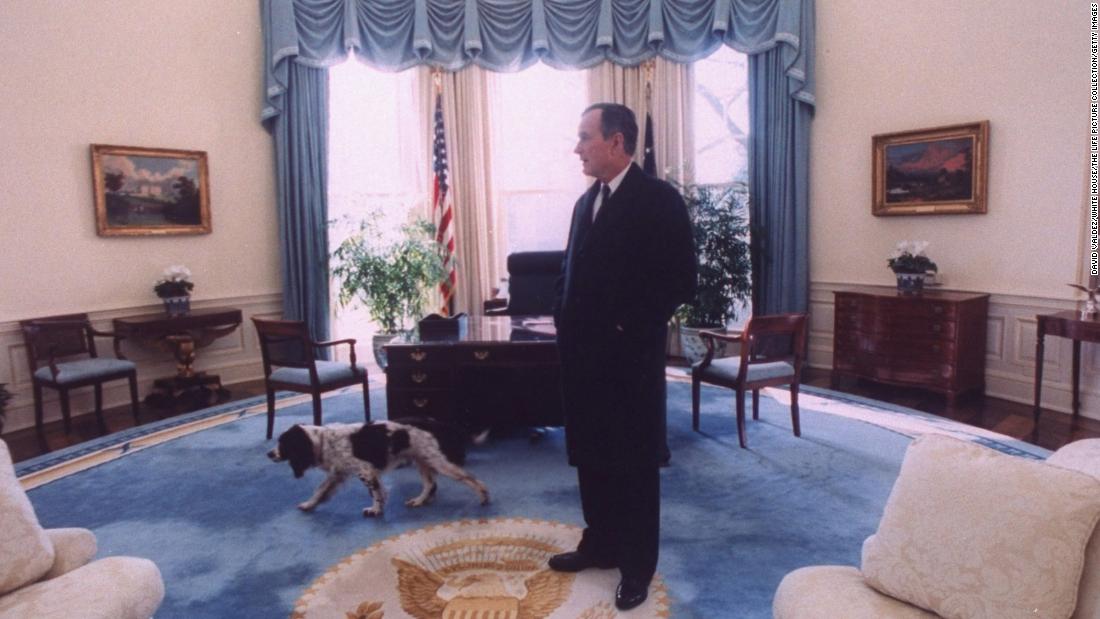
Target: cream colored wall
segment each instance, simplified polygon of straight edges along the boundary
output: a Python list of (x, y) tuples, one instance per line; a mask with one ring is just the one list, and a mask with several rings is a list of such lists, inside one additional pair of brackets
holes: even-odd
[[(1088, 3), (1077, 1), (1018, 2), (1011, 0), (928, 0), (918, 3), (903, 1), (823, 0), (817, 4), (817, 95), (820, 102), (813, 123), (811, 189), (811, 278), (828, 282), (892, 283), (885, 261), (897, 240), (930, 240), (929, 255), (939, 264), (946, 287), (1066, 299), (1074, 298), (1066, 283), (1077, 281), (1084, 186), (1088, 148)], [(878, 218), (871, 215), (871, 138), (874, 134), (976, 121), (990, 120), (988, 213), (984, 215), (947, 215)]]
[[(884, 264), (897, 240), (927, 240), (946, 288), (992, 293), (986, 350), (986, 394), (1030, 403), (1034, 380), (1035, 314), (1076, 308), (1078, 297), (1065, 283), (1079, 281), (1085, 256), (1089, 98), (1089, 3), (1080, 1), (946, 0), (905, 1), (821, 0), (817, 3), (817, 109), (812, 128), (811, 191), (811, 364), (831, 366), (833, 290), (854, 283), (891, 285), (894, 278)], [(990, 120), (988, 214), (877, 218), (871, 215), (871, 139), (874, 134), (968, 122)], [(1069, 409), (1070, 349), (1067, 339), (1047, 338), (1043, 406), (1064, 412)], [(1100, 356), (1095, 345), (1084, 345), (1083, 413), (1100, 419)]]
[[(112, 318), (161, 309), (151, 287), (166, 265), (186, 264), (194, 273), (193, 307), (230, 305), (243, 309), (247, 323), (199, 354), (198, 369), (217, 372), (227, 384), (263, 376), (249, 315), (279, 315), (280, 289), (272, 140), (259, 123), (262, 41), (257, 1), (191, 0), (170, 3), (145, 0), (29, 0), (0, 2), (0, 207), (0, 380), (16, 394), (7, 411), (7, 431), (32, 425), (30, 381), (17, 321), (24, 318), (79, 311), (89, 312), (96, 327), (110, 328)], [(104, 238), (96, 236), (89, 145), (93, 143), (200, 150), (208, 154), (213, 233), (195, 236)], [(164, 352), (127, 344), (126, 353), (137, 362), (141, 394), (148, 393), (153, 379), (174, 373), (174, 362)], [(105, 392), (108, 407), (128, 401), (124, 380)], [(91, 410), (90, 390), (84, 388), (73, 402), (74, 414)], [(47, 391), (46, 420), (59, 417), (55, 393)]]
[[(172, 3), (126, 0), (83, 2), (37, 0), (0, 3), (0, 93), (0, 188), (0, 212), (4, 258), (0, 263), (0, 321), (65, 312), (106, 310), (158, 302), (150, 287), (166, 266), (182, 262), (194, 272), (196, 301), (280, 291), (271, 139), (258, 122), (262, 42), (258, 2), (200, 0)], [(208, 153), (213, 233), (196, 236), (105, 238), (96, 236), (89, 145), (93, 143), (202, 150)]]

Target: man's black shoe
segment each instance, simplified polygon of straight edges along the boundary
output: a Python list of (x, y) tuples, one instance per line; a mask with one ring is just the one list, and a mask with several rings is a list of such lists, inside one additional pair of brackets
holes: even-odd
[(648, 583), (633, 579), (624, 577), (620, 582), (617, 589), (615, 599), (615, 604), (618, 609), (624, 611), (632, 609), (643, 603), (647, 599), (648, 589)]
[(578, 572), (590, 568), (609, 569), (617, 566), (611, 561), (599, 561), (592, 557), (584, 553), (577, 551), (573, 551), (555, 555), (550, 558), (548, 562), (550, 568), (555, 571), (562, 572)]

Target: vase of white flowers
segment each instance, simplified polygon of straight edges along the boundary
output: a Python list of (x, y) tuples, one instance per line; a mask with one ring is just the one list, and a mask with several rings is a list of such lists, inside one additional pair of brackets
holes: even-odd
[(183, 265), (174, 265), (165, 269), (161, 278), (157, 280), (154, 286), (154, 291), (163, 301), (166, 313), (172, 317), (186, 315), (190, 310), (190, 293), (194, 286), (191, 280), (191, 271)]
[(888, 266), (896, 275), (898, 293), (904, 295), (916, 295), (922, 292), (926, 275), (937, 272), (938, 267), (925, 253), (929, 245), (928, 241), (901, 241), (897, 245), (892, 255), (888, 260)]

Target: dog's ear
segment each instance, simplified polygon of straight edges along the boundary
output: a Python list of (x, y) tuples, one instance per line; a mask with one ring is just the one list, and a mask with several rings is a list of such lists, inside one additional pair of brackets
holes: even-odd
[(280, 455), (289, 462), (296, 479), (303, 476), (305, 471), (316, 463), (312, 441), (306, 431), (299, 425), (295, 425), (279, 437), (279, 447)]

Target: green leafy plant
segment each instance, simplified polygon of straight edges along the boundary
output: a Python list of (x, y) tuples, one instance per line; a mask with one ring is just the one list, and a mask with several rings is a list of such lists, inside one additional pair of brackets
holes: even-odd
[(937, 272), (938, 268), (935, 262), (928, 258), (925, 253), (929, 245), (928, 241), (901, 241), (897, 245), (892, 256), (887, 262), (888, 267), (896, 274), (922, 274), (930, 272)]
[(386, 242), (376, 216), (361, 221), (358, 230), (343, 241), (332, 254), (332, 273), (339, 282), (339, 304), (344, 307), (356, 301), (363, 304), (372, 318), (389, 334), (406, 328), (424, 315), (430, 296), (430, 292), (444, 277), (444, 268), (440, 244), (435, 241), (435, 226), (421, 218), (402, 226), (398, 240)]
[(747, 299), (751, 293), (751, 261), (749, 247), (749, 227), (744, 213), (746, 193), (742, 184), (729, 187), (690, 184), (678, 186), (684, 198), (692, 222), (697, 258), (697, 285), (694, 301), (678, 309), (677, 316), (683, 325), (689, 327), (723, 327), (736, 316), (738, 302)]
[(2, 432), (6, 418), (6, 413), (5, 411), (7, 402), (12, 398), (12, 394), (8, 390), (5, 383), (0, 383), (0, 432)]

